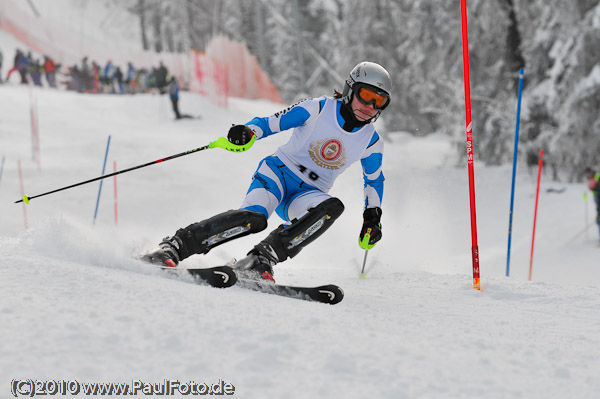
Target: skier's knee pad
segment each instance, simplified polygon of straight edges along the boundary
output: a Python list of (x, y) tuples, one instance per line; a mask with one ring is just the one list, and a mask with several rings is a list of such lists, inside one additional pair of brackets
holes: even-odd
[(282, 225), (268, 235), (269, 236), (255, 247), (256, 250), (269, 257), (276, 262), (280, 262), (295, 256), (307, 245), (323, 234), (344, 211), (344, 205), (338, 198), (329, 198), (310, 210), (303, 216), (299, 219), (293, 220), (291, 225), (287, 226)]
[(267, 219), (262, 213), (245, 210), (230, 210), (203, 221), (192, 224), (176, 232), (175, 236), (181, 239), (182, 244), (179, 250), (181, 260), (195, 254), (202, 254), (207, 253), (214, 247), (237, 238), (241, 237), (264, 230), (267, 226)]

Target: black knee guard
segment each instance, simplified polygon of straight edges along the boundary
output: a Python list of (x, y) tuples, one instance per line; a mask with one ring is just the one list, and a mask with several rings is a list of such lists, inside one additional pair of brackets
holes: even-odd
[(263, 214), (256, 212), (245, 210), (231, 210), (220, 214), (201, 222), (195, 223), (177, 231), (175, 235), (181, 242), (178, 251), (181, 260), (195, 254), (203, 254), (207, 253), (216, 246), (237, 238), (264, 230), (267, 226), (267, 219)]
[(302, 248), (309, 244), (325, 232), (342, 213), (344, 210), (344, 204), (337, 198), (329, 198), (310, 210), (304, 216), (297, 220), (293, 220), (291, 225), (287, 226), (282, 225), (268, 235), (263, 241), (256, 245), (252, 252), (258, 252), (264, 256), (275, 262), (281, 262), (298, 254)]

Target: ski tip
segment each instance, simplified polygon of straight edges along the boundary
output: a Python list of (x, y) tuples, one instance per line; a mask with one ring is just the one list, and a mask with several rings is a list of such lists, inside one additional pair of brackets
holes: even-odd
[(225, 266), (217, 266), (219, 267), (191, 269), (184, 269), (188, 273), (196, 277), (199, 281), (203, 281), (216, 288), (226, 288), (235, 285), (238, 280), (237, 274), (231, 267)]
[(319, 294), (323, 296), (317, 300), (320, 302), (328, 304), (333, 305), (340, 303), (344, 297), (344, 293), (340, 286), (334, 285), (328, 285), (317, 288)]

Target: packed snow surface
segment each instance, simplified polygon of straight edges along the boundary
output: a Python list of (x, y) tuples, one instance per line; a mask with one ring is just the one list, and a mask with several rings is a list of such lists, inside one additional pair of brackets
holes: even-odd
[[(182, 92), (180, 108), (201, 118), (174, 122), (166, 95), (91, 95), (40, 88), (31, 89), (13, 82), (0, 87), (0, 158), (5, 157), (0, 187), (0, 397), (9, 397), (12, 379), (75, 380), (82, 382), (161, 382), (171, 380), (212, 384), (221, 380), (235, 386), (234, 398), (532, 398), (596, 397), (600, 389), (600, 251), (596, 227), (585, 228), (595, 217), (592, 204), (583, 201), (584, 184), (555, 183), (543, 174), (539, 203), (532, 280), (528, 281), (537, 172), (518, 169), (509, 278), (506, 272), (511, 166), (487, 167), (476, 157), (477, 222), (483, 291), (472, 289), (471, 228), (466, 164), (456, 160), (454, 144), (440, 133), (419, 139), (403, 133), (389, 133), (384, 158), (386, 182), (382, 219), (384, 238), (367, 256), (367, 279), (357, 278), (364, 256), (356, 241), (362, 221), (362, 177), (360, 165), (353, 165), (338, 181), (331, 194), (340, 198), (347, 208), (330, 230), (296, 257), (276, 267), (275, 276), (279, 283), (304, 285), (337, 284), (346, 292), (342, 303), (332, 306), (252, 292), (236, 287), (223, 290), (192, 284), (189, 279), (176, 279), (132, 259), (135, 254), (152, 247), (179, 228), (240, 205), (258, 162), (288, 140), (289, 131), (259, 141), (249, 152), (236, 154), (213, 148), (117, 176), (117, 200), (112, 177), (103, 181), (97, 219), (93, 219), (100, 183), (96, 182), (31, 200), (28, 206), (12, 203), (22, 197), (17, 166), (20, 160), (25, 194), (32, 196), (100, 176), (108, 140), (111, 136), (106, 172), (128, 168), (205, 145), (225, 134), (231, 125), (280, 110), (284, 105), (231, 98), (228, 109), (217, 108), (206, 98)], [(242, 256), (280, 222), (274, 214), (266, 231), (219, 247), (207, 255), (187, 258), (180, 267), (214, 266)], [(40, 168), (32, 159), (30, 104), (37, 107), (41, 155)], [(118, 226), (113, 213), (118, 202)]]

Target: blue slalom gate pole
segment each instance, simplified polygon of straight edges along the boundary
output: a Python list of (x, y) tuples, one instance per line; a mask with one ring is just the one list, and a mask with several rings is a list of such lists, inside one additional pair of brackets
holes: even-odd
[[(99, 190), (95, 209), (93, 223), (95, 224), (96, 219), (99, 205), (100, 195), (101, 197), (102, 186), (103, 180), (100, 180)], [(103, 166), (102, 171), (102, 175), (104, 175), (109, 149), (111, 138), (109, 134), (108, 139)]]
[(506, 275), (508, 278), (510, 271), (510, 258), (511, 248), (512, 228), (512, 224), (514, 204), (515, 181), (518, 150), (519, 131), (521, 103), (523, 83), (524, 73), (524, 69), (521, 67), (519, 74), (518, 99), (515, 139), (514, 146), (513, 163), (512, 176), (511, 193), (509, 217), (508, 240)]

